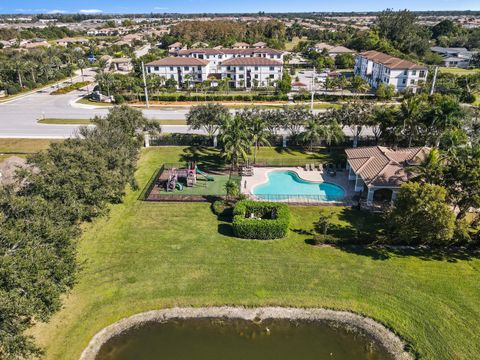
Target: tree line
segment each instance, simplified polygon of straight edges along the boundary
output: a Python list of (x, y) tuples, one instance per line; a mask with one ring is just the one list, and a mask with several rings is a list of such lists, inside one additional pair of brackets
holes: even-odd
[(77, 137), (53, 145), (47, 150), (30, 157), (25, 168), (18, 171), (15, 184), (0, 189), (0, 315), (0, 358), (4, 359), (37, 357), (43, 352), (25, 332), (37, 322), (47, 321), (61, 306), (61, 296), (72, 288), (78, 268), (76, 260), (76, 244), (81, 233), (81, 224), (106, 213), (108, 204), (121, 202), (127, 184), (136, 189), (134, 173), (140, 148), (143, 144), (143, 131), (159, 131), (159, 126), (146, 120), (138, 110), (124, 107), (112, 109), (106, 118), (94, 118), (95, 128), (81, 128)]

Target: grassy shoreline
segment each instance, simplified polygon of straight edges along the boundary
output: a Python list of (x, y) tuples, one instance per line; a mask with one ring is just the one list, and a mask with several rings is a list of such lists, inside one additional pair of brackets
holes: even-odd
[[(471, 359), (480, 357), (478, 326), (480, 319), (479, 259), (424, 251), (401, 251), (397, 252), (352, 247), (344, 249), (308, 246), (309, 233), (321, 210), (334, 213), (336, 224), (345, 229), (345, 237), (354, 232), (352, 227), (360, 217), (353, 209), (338, 207), (293, 206), (291, 230), (287, 238), (276, 241), (246, 241), (231, 237), (227, 224), (212, 214), (209, 204), (187, 203), (149, 203), (138, 201), (139, 191), (128, 190), (124, 203), (112, 206), (110, 214), (87, 225), (79, 244), (78, 258), (83, 267), (73, 292), (66, 297), (64, 309), (55, 315), (49, 324), (40, 324), (31, 332), (46, 349), (46, 359), (77, 359), (94, 334), (103, 328), (125, 317), (145, 311), (177, 306), (212, 306), (231, 305), (252, 307), (265, 306), (321, 307), (352, 311), (372, 318), (392, 329), (412, 346), (412, 351), (424, 359)], [(143, 149), (136, 176), (141, 188), (145, 185), (155, 169), (162, 163), (179, 161), (188, 149), (177, 147)], [(310, 156), (302, 153), (294, 155), (287, 152), (276, 156)]]

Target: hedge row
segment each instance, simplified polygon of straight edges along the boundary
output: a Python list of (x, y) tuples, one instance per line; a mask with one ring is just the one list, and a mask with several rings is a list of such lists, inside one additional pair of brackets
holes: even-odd
[[(248, 200), (244, 200), (237, 203), (234, 209), (233, 229), (236, 237), (250, 239), (276, 239), (285, 237), (288, 232), (290, 221), (290, 211), (286, 204), (267, 202), (259, 202)], [(254, 214), (254, 218), (250, 218), (250, 214)], [(268, 218), (272, 214), (272, 218), (265, 219), (266, 215)]]
[[(173, 94), (165, 94), (149, 95), (149, 101), (171, 102), (182, 101), (194, 102), (201, 101), (245, 101), (249, 102), (254, 101), (288, 101), (288, 95), (284, 94), (271, 95), (261, 94), (186, 94), (171, 93)], [(132, 101), (140, 99), (143, 102), (145, 99), (144, 95), (126, 94), (122, 94), (122, 97), (127, 101)]]
[[(316, 100), (331, 101), (346, 100), (350, 100), (354, 97), (352, 95), (330, 94), (323, 94), (315, 93), (314, 98)], [(311, 93), (301, 93), (293, 95), (293, 100), (296, 101), (310, 101), (311, 99)], [(355, 98), (358, 99), (375, 99), (375, 96), (371, 94), (362, 94), (360, 95), (356, 95)]]
[(73, 91), (81, 88), (86, 86), (91, 83), (88, 81), (84, 81), (82, 82), (78, 82), (64, 87), (51, 92), (51, 95), (57, 95), (66, 94)]

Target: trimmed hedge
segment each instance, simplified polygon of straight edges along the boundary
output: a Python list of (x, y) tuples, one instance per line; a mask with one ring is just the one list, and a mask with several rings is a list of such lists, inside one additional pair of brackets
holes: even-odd
[[(233, 230), (236, 237), (250, 239), (261, 239), (261, 240), (282, 238), (286, 236), (288, 232), (290, 221), (290, 212), (287, 204), (268, 202), (260, 202), (248, 200), (244, 200), (237, 203), (234, 209)], [(249, 218), (252, 212), (256, 218)]]
[[(288, 94), (237, 94), (233, 93), (225, 94), (211, 94), (193, 93), (189, 94), (185, 93), (167, 93), (165, 94), (152, 94), (148, 97), (151, 101), (172, 102), (184, 101), (191, 102), (218, 101), (244, 101), (248, 102), (257, 101), (288, 101)], [(128, 101), (139, 100), (144, 101), (144, 95), (128, 94), (121, 94)]]

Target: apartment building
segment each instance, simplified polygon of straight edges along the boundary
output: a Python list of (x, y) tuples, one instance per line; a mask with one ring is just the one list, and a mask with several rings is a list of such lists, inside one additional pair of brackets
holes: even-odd
[(393, 85), (397, 93), (408, 89), (415, 93), (420, 85), (424, 83), (427, 78), (428, 70), (426, 66), (421, 65), (376, 51), (367, 51), (356, 55), (355, 62), (354, 73), (359, 76), (368, 81), (373, 88), (377, 88), (379, 84), (383, 83), (389, 85)]
[(218, 49), (206, 48), (197, 48), (195, 49), (182, 50), (177, 52), (177, 56), (182, 57), (196, 58), (209, 61), (212, 73), (220, 74), (222, 70), (221, 67), (222, 63), (226, 60), (234, 58), (262, 58), (274, 60), (283, 63), (284, 52), (275, 49), (265, 48), (246, 48), (226, 49), (222, 48)]
[(261, 57), (240, 57), (236, 58), (231, 58), (226, 60), (221, 63), (221, 79), (230, 78), (230, 85), (237, 88), (242, 87), (249, 89), (253, 87), (260, 87), (273, 86), (278, 81), (282, 79), (283, 71), (283, 63), (275, 60)]
[(169, 57), (147, 63), (145, 67), (148, 74), (154, 74), (163, 77), (165, 80), (170, 79), (174, 79), (180, 87), (186, 83), (190, 83), (201, 82), (207, 80), (210, 70), (209, 62), (205, 60), (194, 58)]

